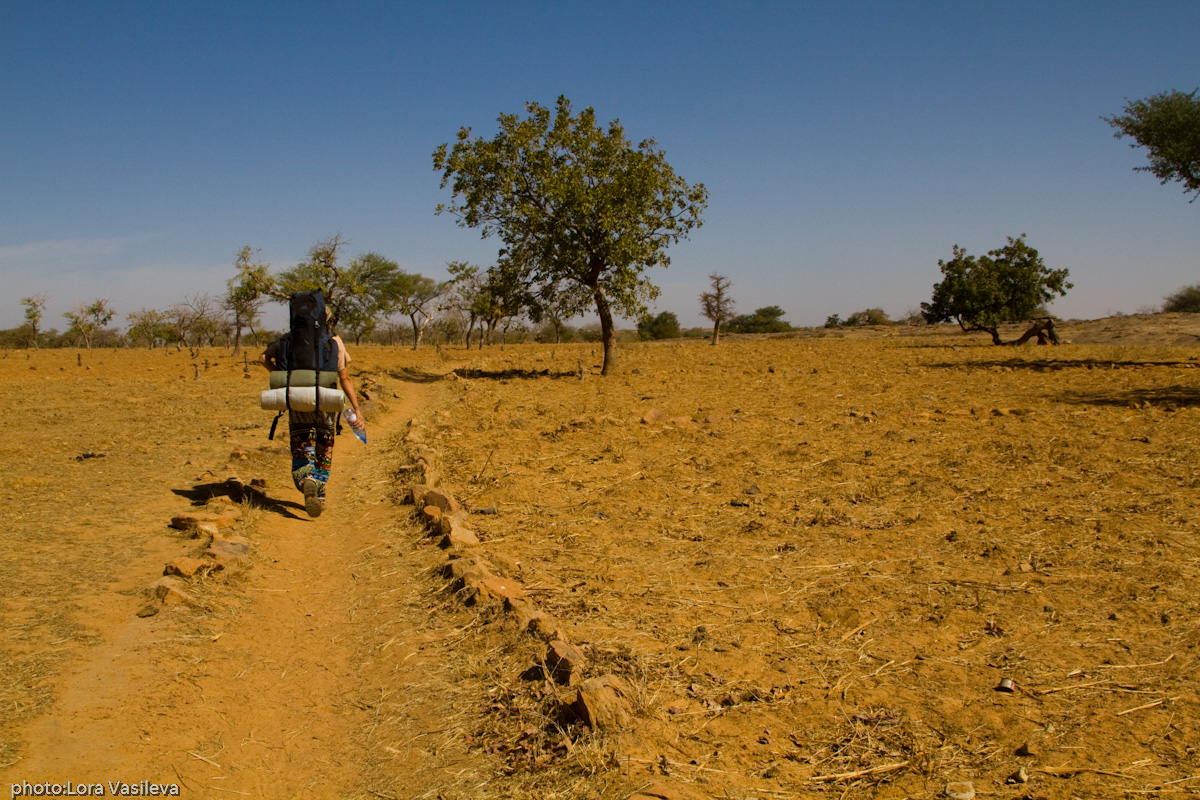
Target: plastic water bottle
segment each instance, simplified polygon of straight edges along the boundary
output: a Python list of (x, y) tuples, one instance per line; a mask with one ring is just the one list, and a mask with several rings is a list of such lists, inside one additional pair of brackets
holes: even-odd
[(352, 408), (346, 408), (343, 413), (343, 417), (356, 437), (363, 443), (367, 445), (368, 441), (364, 430), (356, 426), (358, 420), (357, 416)]

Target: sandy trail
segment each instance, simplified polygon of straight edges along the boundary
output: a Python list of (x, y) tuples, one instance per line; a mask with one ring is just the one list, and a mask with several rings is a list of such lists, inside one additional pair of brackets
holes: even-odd
[[(309, 519), (287, 477), (287, 463), (280, 463), (267, 494), (273, 503), (251, 529), (256, 561), (243, 582), (216, 583), (200, 593), (208, 614), (168, 609), (146, 620), (131, 614), (141, 600), (129, 595), (96, 604), (90, 621), (101, 643), (81, 650), (55, 680), (56, 701), (50, 711), (33, 719), (19, 734), (25, 744), (19, 762), (0, 772), (0, 783), (105, 783), (112, 781), (178, 784), (184, 797), (345, 797), (362, 795), (378, 750), (390, 761), (389, 779), (417, 786), (415, 759), (398, 759), (401, 744), (438, 727), (446, 709), (410, 707), (402, 720), (389, 716), (386, 742), (379, 733), (381, 703), (399, 684), (427, 682), (428, 603), (412, 572), (424, 568), (408, 512), (392, 503), (388, 470), (400, 432), (430, 390), (417, 386), (371, 426), (372, 446), (364, 447), (348, 434), (338, 438), (327, 511), (318, 520)], [(117, 587), (143, 585), (165, 547), (130, 563)]]

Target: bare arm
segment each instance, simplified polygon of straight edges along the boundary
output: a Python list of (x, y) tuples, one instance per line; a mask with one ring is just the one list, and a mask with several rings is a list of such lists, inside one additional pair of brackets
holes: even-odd
[(342, 389), (346, 395), (355, 414), (358, 423), (355, 427), (364, 428), (364, 421), (360, 408), (354, 384), (348, 372), (348, 369), (340, 369), (338, 373), (339, 382)]
[(275, 364), (276, 345), (273, 341), (259, 357), (259, 363), (269, 371), (275, 371), (279, 368)]

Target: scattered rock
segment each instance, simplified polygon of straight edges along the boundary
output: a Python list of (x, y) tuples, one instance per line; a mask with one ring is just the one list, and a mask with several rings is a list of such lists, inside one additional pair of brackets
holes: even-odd
[(596, 730), (607, 731), (623, 729), (630, 725), (632, 718), (632, 708), (629, 701), (630, 693), (628, 688), (620, 678), (610, 675), (607, 675), (585, 681), (579, 686), (570, 705), (572, 712), (583, 722)]
[(944, 796), (953, 800), (973, 800), (976, 794), (972, 782), (952, 782), (947, 784), (944, 790)]
[(205, 552), (206, 556), (213, 558), (219, 567), (226, 569), (243, 567), (249, 565), (251, 548), (248, 540), (243, 537), (233, 536), (226, 537), (218, 535), (213, 538)]
[(215, 563), (187, 556), (180, 556), (168, 563), (164, 569), (164, 575), (175, 575), (190, 578), (199, 573), (207, 572), (219, 567)]
[[(445, 513), (454, 513), (463, 510), (461, 504), (456, 500), (447, 492), (441, 489), (425, 486), (421, 502), (417, 503), (418, 507), (435, 506)], [(414, 486), (414, 498), (416, 489)]]
[(155, 582), (150, 588), (150, 595), (163, 606), (168, 606), (180, 604), (198, 605), (197, 601), (183, 590), (183, 585), (177, 578), (169, 577), (164, 577)]
[(170, 525), (174, 528), (185, 531), (196, 533), (200, 525), (205, 524), (218, 530), (223, 530), (234, 527), (240, 515), (240, 510), (235, 513), (222, 513), (218, 514), (205, 511), (188, 512), (172, 517)]
[(1014, 754), (1019, 757), (1028, 757), (1036, 755), (1036, 753), (1029, 742), (1027, 741), (1018, 746)]
[(560, 685), (568, 685), (572, 682), (572, 678), (578, 676), (587, 660), (579, 648), (560, 639), (555, 639), (549, 643), (545, 656), (545, 662), (551, 678)]
[(476, 591), (474, 598), (469, 598), (469, 605), (472, 599), (476, 603), (485, 598), (489, 597), (501, 601), (506, 601), (512, 599), (523, 599), (527, 596), (521, 583), (508, 579), (491, 576), (467, 588), (472, 588)]
[(665, 419), (665, 414), (662, 410), (655, 408), (650, 408), (643, 416), (641, 421), (645, 424), (653, 424), (661, 422)]
[(1008, 776), (1006, 780), (1006, 784), (1024, 784), (1029, 781), (1029, 777), (1027, 769), (1023, 764), (1017, 771)]

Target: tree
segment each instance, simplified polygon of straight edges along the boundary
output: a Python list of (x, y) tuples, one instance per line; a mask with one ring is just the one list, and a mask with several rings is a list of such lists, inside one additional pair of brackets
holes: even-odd
[(67, 335), (82, 339), (86, 347), (90, 350), (94, 336), (106, 326), (116, 313), (109, 307), (107, 299), (97, 299), (88, 305), (80, 304), (72, 311), (66, 312), (62, 315), (71, 322), (72, 326)]
[(126, 318), (128, 323), (127, 334), (130, 341), (135, 344), (143, 342), (151, 349), (161, 340), (166, 341), (171, 338), (171, 328), (165, 315), (161, 312), (156, 310), (143, 308), (136, 312), (129, 313)]
[(1185, 194), (1192, 193), (1191, 203), (1200, 195), (1200, 98), (1198, 89), (1190, 93), (1184, 93), (1174, 90), (1154, 95), (1149, 98), (1126, 102), (1123, 115), (1102, 118), (1116, 129), (1115, 138), (1130, 137), (1136, 142), (1130, 148), (1144, 147), (1148, 150), (1149, 166), (1135, 167), (1137, 171), (1147, 171), (1159, 178), (1163, 186), (1174, 180), (1183, 184)]
[(448, 284), (437, 282), (430, 278), (417, 274), (402, 273), (394, 283), (394, 310), (404, 314), (409, 317), (412, 325), (414, 338), (413, 349), (418, 349), (425, 330), (432, 320), (436, 301), (446, 290)]
[(869, 308), (862, 311), (852, 313), (846, 320), (842, 322), (842, 326), (847, 327), (860, 327), (878, 325), (888, 325), (892, 324), (891, 320), (888, 314), (879, 308)]
[(217, 302), (209, 295), (204, 292), (185, 296), (183, 301), (172, 306), (166, 312), (165, 323), (171, 330), (170, 338), (184, 346), (214, 345), (218, 337), (227, 330), (228, 323), (218, 312)]
[(43, 293), (21, 299), (21, 305), (25, 307), (24, 315), (30, 330), (30, 340), (34, 349), (39, 349), (40, 325), (43, 318), (48, 297)]
[(637, 327), (639, 339), (643, 341), (677, 338), (681, 336), (679, 321), (674, 313), (665, 311), (654, 317), (647, 313), (640, 318)]
[(1068, 269), (1049, 270), (1035, 248), (1027, 245), (1023, 234), (1015, 239), (1009, 237), (1005, 246), (978, 258), (968, 255), (963, 248), (954, 244), (952, 260), (937, 262), (944, 277), (934, 288), (931, 303), (921, 303), (923, 317), (931, 324), (948, 321), (957, 322), (963, 331), (977, 331), (990, 333), (994, 345), (1004, 344), (998, 333), (998, 326), (1005, 323), (1023, 322), (1032, 318), (1056, 295), (1063, 296), (1073, 285), (1067, 282)]
[(732, 318), (735, 302), (727, 293), (731, 283), (727, 277), (714, 273), (709, 276), (712, 288), (711, 292), (702, 293), (701, 297), (702, 315), (714, 323), (713, 333), (711, 344), (716, 345), (719, 340), (721, 323)]
[(482, 347), (483, 332), (482, 317), (487, 313), (484, 284), (485, 278), (481, 274), (479, 268), (466, 262), (453, 261), (446, 264), (451, 277), (449, 286), (452, 293), (446, 306), (456, 311), (466, 319), (464, 343), (468, 350), (470, 346), (470, 338), (477, 322), (480, 322), (480, 346)]
[(1188, 312), (1193, 313), (1200, 312), (1200, 285), (1193, 285), (1184, 287), (1164, 299), (1162, 310), (1166, 312)]
[(238, 273), (227, 282), (227, 291), (222, 301), (223, 308), (233, 316), (234, 338), (233, 356), (240, 352), (242, 329), (248, 327), (252, 334), (260, 314), (264, 290), (270, 285), (269, 264), (251, 260), (259, 251), (247, 245), (242, 247), (235, 259), (234, 266)]
[(405, 274), (400, 269), (397, 263), (377, 253), (369, 252), (353, 258), (342, 275), (345, 289), (341, 308), (340, 323), (345, 332), (359, 345), (363, 336), (369, 336), (376, 328), (382, 319), (396, 310), (400, 290)]
[(743, 315), (736, 317), (729, 321), (728, 330), (735, 333), (776, 333), (791, 330), (791, 324), (781, 319), (785, 312), (779, 306), (771, 306), (757, 309), (752, 315)]
[[(470, 138), (470, 128), (461, 128), (452, 148), (443, 143), (433, 154), (434, 169), (442, 172), (441, 187), (452, 186), (452, 201), (437, 206), (437, 213), (451, 213), (462, 227), (479, 228), (483, 237), (497, 235), (503, 243), (498, 268), (512, 272), (536, 302), (563, 310), (558, 297), (568, 295), (567, 310), (575, 306), (581, 293), (589, 298), (599, 318), (604, 354), (602, 373), (607, 375), (615, 362), (613, 311), (636, 319), (658, 291), (642, 274), (649, 267), (670, 264), (664, 250), (700, 225), (708, 194), (702, 184), (689, 185), (675, 174), (652, 139), (633, 146), (616, 119), (604, 130), (598, 126), (591, 107), (573, 116), (568, 98), (559, 96), (555, 113), (535, 102), (526, 103), (527, 119), (504, 113), (499, 118), (500, 131), (490, 140)], [(529, 316), (536, 322), (540, 312), (534, 307)]]

